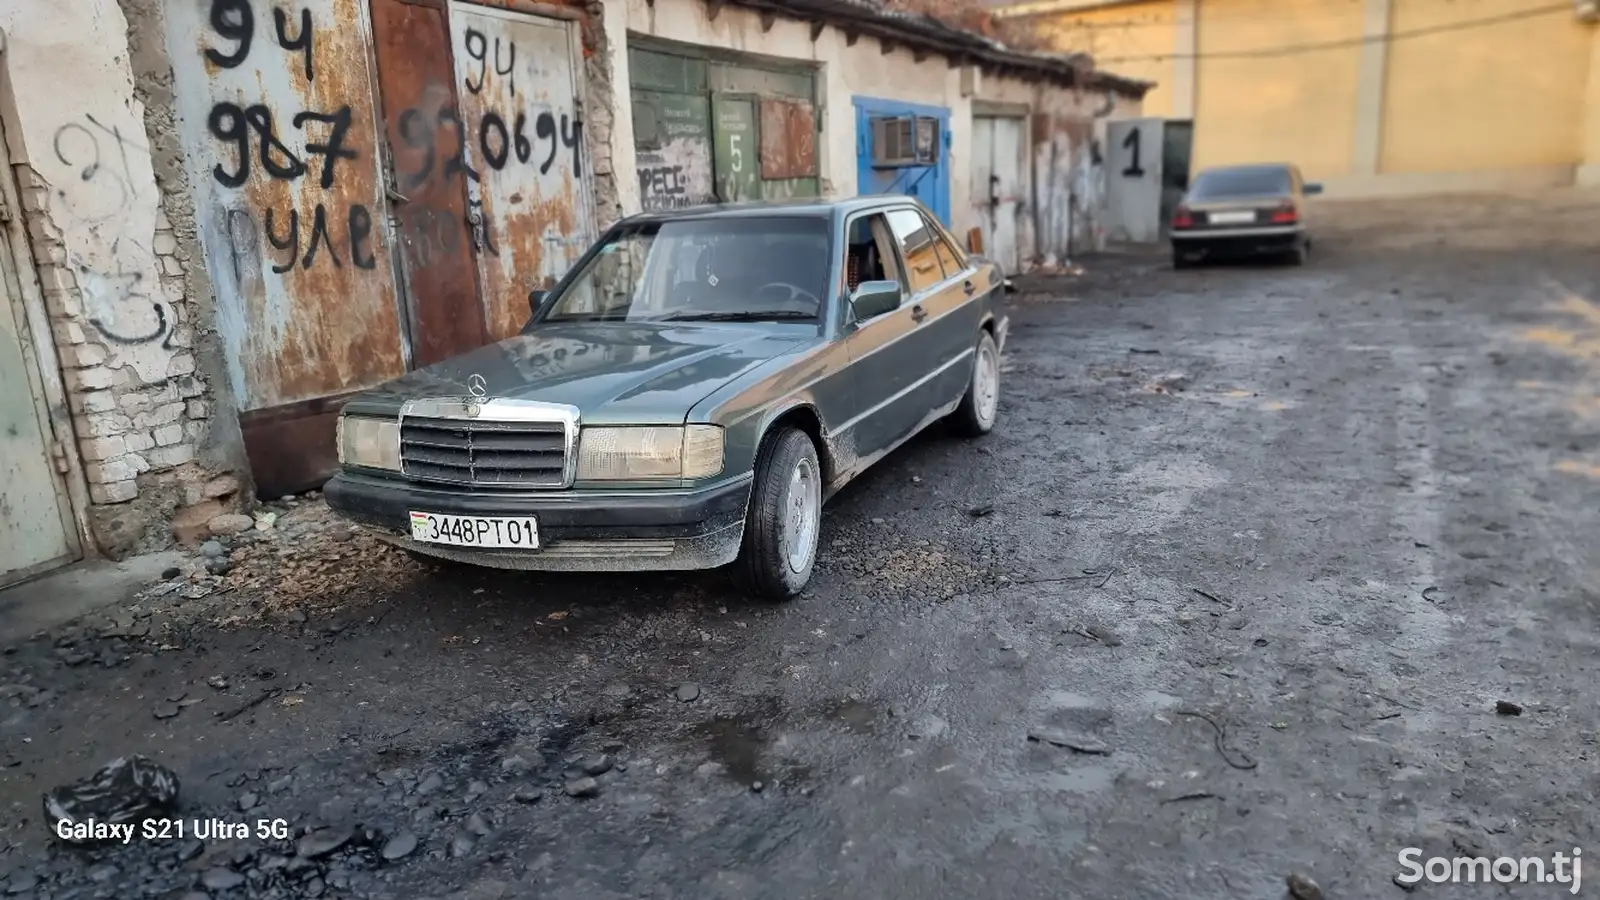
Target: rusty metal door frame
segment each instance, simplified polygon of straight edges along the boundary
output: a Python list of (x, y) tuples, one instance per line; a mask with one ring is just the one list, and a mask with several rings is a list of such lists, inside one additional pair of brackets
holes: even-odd
[[(4, 280), (0, 301), (12, 304), (25, 366), (37, 382), (27, 385), (51, 465), (53, 487), (67, 550), (65, 555), (8, 573), (7, 583), (23, 580), (79, 560), (95, 548), (87, 516), (90, 500), (72, 425), (61, 368), (48, 311), (32, 260), (31, 243), (21, 214), (20, 195), (9, 153), (9, 130), (15, 126), (0, 114), (0, 226), (5, 236), (0, 248), (0, 275)], [(8, 78), (4, 83), (1, 109), (14, 109)], [(0, 46), (0, 74), (9, 66), (9, 59)]]

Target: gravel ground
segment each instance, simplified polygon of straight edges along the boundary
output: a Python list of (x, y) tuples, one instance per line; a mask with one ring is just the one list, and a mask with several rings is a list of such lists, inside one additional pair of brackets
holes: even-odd
[[(0, 887), (32, 897), (846, 898), (1283, 898), (1290, 873), (1313, 878), (1327, 898), (1403, 897), (1396, 854), (1536, 856), (1596, 845), (1597, 627), (1600, 497), (1600, 241), (1596, 194), (1327, 206), (1310, 266), (1222, 266), (1175, 273), (1158, 254), (1085, 258), (1080, 277), (1025, 280), (1015, 303), (998, 432), (975, 444), (931, 432), (892, 456), (829, 505), (817, 578), (807, 598), (779, 608), (743, 600), (719, 577), (582, 577), (433, 572), (336, 523), (314, 497), (279, 506), (273, 526), (217, 546), (135, 603), (7, 649), (0, 661)], [(135, 839), (129, 845), (70, 850), (49, 835), (39, 797), (125, 753), (144, 753), (179, 773), (184, 821), (285, 822), (280, 837)], [(1420, 885), (1419, 895), (1566, 896), (1568, 885)]]

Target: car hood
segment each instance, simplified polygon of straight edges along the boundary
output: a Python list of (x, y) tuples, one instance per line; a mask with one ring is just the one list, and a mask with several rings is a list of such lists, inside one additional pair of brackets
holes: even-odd
[(429, 398), (468, 398), (473, 375), (481, 376), (483, 392), (488, 398), (530, 400), (577, 406), (585, 423), (680, 424), (692, 406), (729, 381), (816, 335), (812, 326), (711, 323), (611, 323), (544, 324), (529, 332), (449, 359), (352, 397), (345, 408), (354, 414), (395, 415), (406, 400)]

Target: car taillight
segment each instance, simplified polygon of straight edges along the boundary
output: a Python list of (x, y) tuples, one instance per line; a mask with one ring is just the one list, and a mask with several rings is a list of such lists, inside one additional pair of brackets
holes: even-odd
[(1180, 206), (1175, 210), (1172, 221), (1172, 228), (1184, 228), (1193, 227), (1194, 221), (1191, 211), (1185, 207)]
[(1298, 220), (1298, 212), (1292, 203), (1287, 203), (1272, 211), (1269, 221), (1273, 224), (1295, 224)]

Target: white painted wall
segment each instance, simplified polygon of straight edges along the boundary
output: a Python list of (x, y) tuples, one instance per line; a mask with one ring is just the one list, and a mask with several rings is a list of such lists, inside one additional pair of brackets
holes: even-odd
[(142, 105), (135, 97), (128, 21), (116, 0), (0, 0), (4, 77), (0, 107), (32, 259), (17, 259), (26, 296), (37, 286), (49, 327), (40, 342), (52, 340), (71, 417), (57, 436), (69, 446), (74, 499), (101, 549), (114, 555), (143, 540), (145, 514), (128, 501), (149, 500), (152, 509), (193, 474), (198, 450), (207, 439), (212, 405), (196, 368), (192, 299), (186, 296), (187, 258), (164, 211)]
[[(705, 0), (630, 0), (607, 5), (604, 26), (612, 57), (613, 107), (620, 112), (612, 132), (613, 161), (619, 173), (637, 170), (629, 97), (629, 76), (626, 48), (630, 33), (793, 61), (819, 64), (822, 140), (818, 147), (824, 197), (847, 197), (857, 194), (856, 126), (852, 97), (860, 95), (949, 108), (950, 205), (953, 230), (960, 237), (977, 224), (971, 204), (972, 100), (1027, 103), (1032, 110), (1083, 122), (1091, 131), (1098, 119), (1138, 115), (1139, 102), (1095, 92), (1071, 91), (969, 72), (964, 81), (962, 68), (951, 68), (944, 57), (932, 54), (918, 64), (911, 51), (900, 47), (885, 55), (878, 40), (864, 37), (851, 47), (843, 30), (827, 27), (813, 44), (808, 23), (778, 18), (766, 32), (756, 12), (726, 6), (714, 21), (708, 19)], [(641, 210), (638, 185), (621, 178), (619, 188), (624, 215)]]
[(152, 246), (157, 228), (159, 197), (146, 140), (142, 106), (134, 97), (125, 17), (115, 0), (0, 0), (0, 27), (5, 33), (5, 64), (10, 83), (7, 137), (13, 162), (28, 164), (49, 186), (43, 228), (53, 229), (64, 249), (64, 258), (49, 261), (63, 266), (76, 285), (87, 336), (104, 349), (113, 368), (127, 368), (148, 385), (166, 380), (172, 355), (161, 343), (175, 325), (172, 300), (162, 295), (158, 257)]

